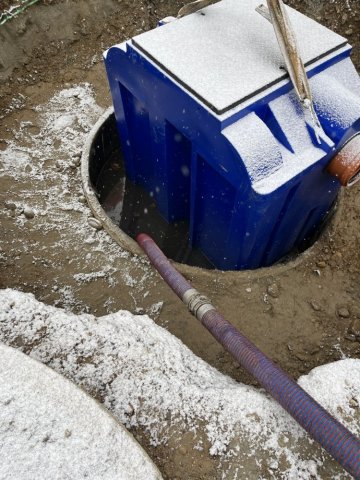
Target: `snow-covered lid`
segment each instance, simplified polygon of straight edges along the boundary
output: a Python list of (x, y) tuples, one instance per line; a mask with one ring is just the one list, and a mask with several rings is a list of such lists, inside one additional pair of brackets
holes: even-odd
[[(196, 96), (210, 108), (220, 115), (285, 78), (287, 75), (282, 68), (284, 64), (272, 25), (254, 9), (261, 4), (261, 0), (224, 0), (188, 16), (137, 36), (132, 39), (133, 44)], [(293, 25), (305, 66), (309, 65), (329, 53), (342, 47), (347, 43), (346, 39), (333, 32), (291, 8), (286, 7)]]

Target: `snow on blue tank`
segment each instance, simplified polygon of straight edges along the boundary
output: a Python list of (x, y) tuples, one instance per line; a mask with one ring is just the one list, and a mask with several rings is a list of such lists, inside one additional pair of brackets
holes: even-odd
[(153, 195), (159, 210), (168, 222), (189, 221), (189, 245), (200, 250), (216, 268), (225, 270), (250, 269), (271, 265), (304, 243), (321, 225), (336, 200), (341, 185), (338, 179), (327, 172), (328, 164), (346, 142), (360, 132), (360, 79), (350, 59), (351, 48), (346, 39), (287, 6), (312, 90), (315, 109), (322, 128), (321, 135), (316, 135), (311, 121), (306, 117), (288, 76), (272, 25), (257, 12), (258, 0), (224, 0), (198, 12), (170, 22), (109, 49), (104, 56), (124, 158), (127, 177), (144, 188)]

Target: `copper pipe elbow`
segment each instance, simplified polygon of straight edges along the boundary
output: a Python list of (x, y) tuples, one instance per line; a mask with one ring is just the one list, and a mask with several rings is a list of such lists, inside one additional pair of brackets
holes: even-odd
[(342, 186), (348, 187), (353, 185), (360, 180), (360, 133), (358, 133), (349, 140), (333, 158), (327, 168), (327, 172), (338, 179)]

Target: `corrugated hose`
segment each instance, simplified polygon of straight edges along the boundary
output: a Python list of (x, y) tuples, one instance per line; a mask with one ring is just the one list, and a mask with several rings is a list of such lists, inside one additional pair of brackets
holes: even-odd
[(192, 314), (196, 316), (208, 330), (239, 363), (243, 368), (249, 372), (310, 435), (314, 439), (356, 479), (360, 480), (360, 440), (320, 405), (293, 380), (222, 316), (215, 308), (208, 299), (195, 290), (191, 285), (173, 266), (153, 240), (147, 235), (142, 233), (137, 236), (137, 241), (164, 280), (188, 307)]

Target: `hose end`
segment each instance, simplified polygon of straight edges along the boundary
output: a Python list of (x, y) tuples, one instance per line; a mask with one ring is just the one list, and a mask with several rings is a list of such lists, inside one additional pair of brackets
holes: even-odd
[(147, 234), (143, 233), (140, 233), (136, 235), (136, 240), (139, 245), (143, 245), (144, 243), (150, 239), (150, 238)]

